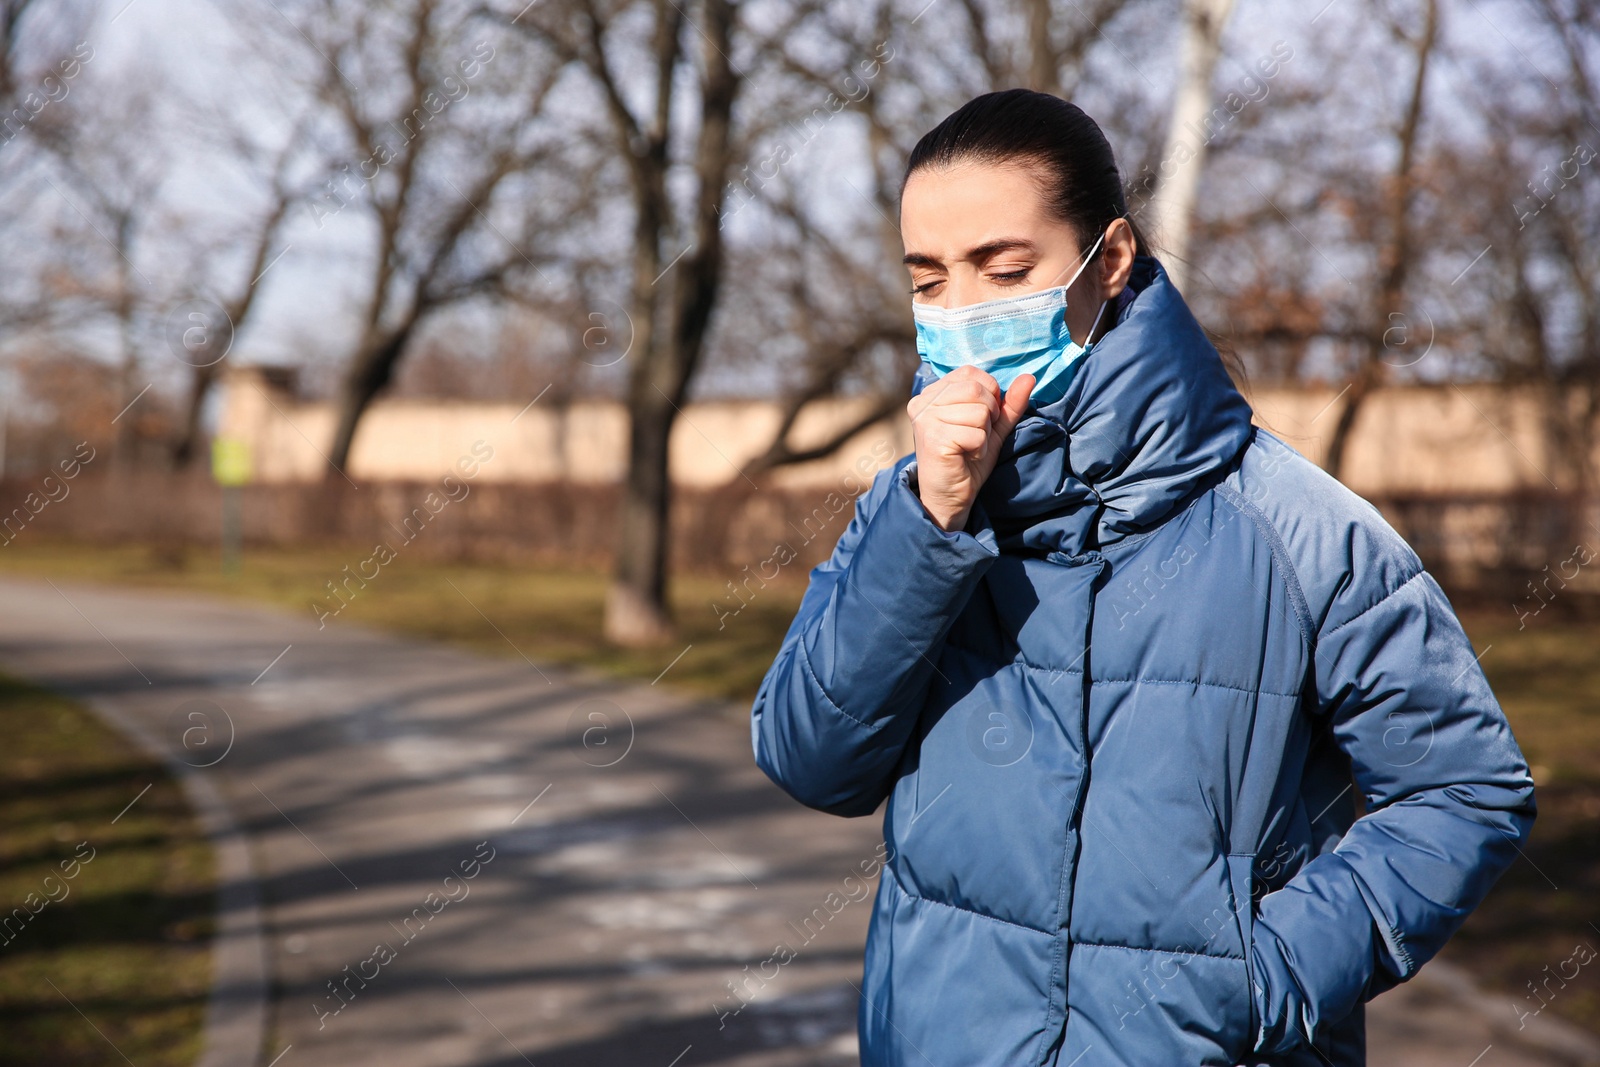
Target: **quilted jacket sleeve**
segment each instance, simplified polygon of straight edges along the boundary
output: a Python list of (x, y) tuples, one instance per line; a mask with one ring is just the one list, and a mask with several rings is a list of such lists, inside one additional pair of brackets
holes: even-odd
[[(1350, 566), (1317, 625), (1312, 670), (1316, 694), (1335, 739), (1351, 759), (1355, 785), (1366, 798), (1367, 811), (1332, 850), (1309, 861), (1285, 886), (1263, 897), (1255, 926), (1253, 953), (1259, 1020), (1256, 1052), (1282, 1052), (1320, 1036), (1319, 1028), (1347, 1016), (1358, 1004), (1410, 977), (1452, 936), (1518, 854), (1535, 818), (1534, 790), (1528, 767), (1454, 612), (1437, 584), (1392, 531), (1355, 531), (1348, 541), (1368, 541), (1351, 553)], [(1397, 547), (1363, 552), (1389, 540)]]
[(756, 762), (769, 777), (802, 804), (842, 816), (870, 815), (890, 789), (892, 774), (914, 725), (947, 630), (996, 556), (995, 537), (977, 506), (966, 530), (946, 533), (928, 517), (915, 490), (915, 462), (906, 460), (883, 473), (857, 503), (855, 514), (829, 560), (812, 570), (808, 590), (757, 695), (752, 710), (752, 741)]

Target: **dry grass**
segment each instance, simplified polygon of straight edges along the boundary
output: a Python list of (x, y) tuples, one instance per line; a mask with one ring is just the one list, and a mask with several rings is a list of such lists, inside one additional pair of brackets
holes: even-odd
[[(1443, 954), (1474, 972), (1487, 986), (1506, 994), (1506, 1018), (1515, 1020), (1520, 1012), (1549, 1011), (1600, 1033), (1600, 623), (1549, 619), (1521, 630), (1509, 605), (1504, 612), (1472, 612), (1463, 620), (1478, 649), (1488, 649), (1481, 661), (1533, 769), (1539, 814), (1524, 852)], [(1582, 944), (1593, 961), (1579, 968), (1567, 961)], [(1539, 987), (1542, 999), (1529, 990), (1530, 981)], [(1571, 980), (1544, 982), (1563, 973)]]
[(196, 1060), (210, 977), (209, 939), (214, 909), (212, 855), (174, 779), (82, 708), (55, 695), (0, 675), (0, 842), (0, 898), (13, 922), (0, 949), (0, 1065), (106, 1065), (133, 1062), (143, 1067), (178, 1067)]

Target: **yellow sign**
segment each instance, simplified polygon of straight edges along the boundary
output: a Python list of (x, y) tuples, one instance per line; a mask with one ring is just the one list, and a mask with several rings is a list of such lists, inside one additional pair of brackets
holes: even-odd
[(249, 483), (251, 474), (250, 451), (247, 443), (241, 439), (219, 438), (212, 443), (212, 471), (215, 481), (221, 486), (241, 486)]

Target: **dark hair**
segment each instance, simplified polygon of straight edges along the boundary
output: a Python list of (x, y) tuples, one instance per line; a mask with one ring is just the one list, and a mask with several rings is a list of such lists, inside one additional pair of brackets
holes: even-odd
[[(1112, 149), (1097, 123), (1076, 105), (1051, 94), (1018, 88), (984, 94), (963, 105), (921, 138), (910, 155), (901, 188), (918, 169), (970, 161), (993, 164), (1017, 162), (1038, 164), (1046, 172), (1040, 179), (1041, 191), (1052, 214), (1073, 228), (1081, 248), (1087, 250), (1114, 219), (1127, 216), (1126, 199)], [(1151, 247), (1137, 224), (1129, 218), (1138, 253), (1147, 253)]]

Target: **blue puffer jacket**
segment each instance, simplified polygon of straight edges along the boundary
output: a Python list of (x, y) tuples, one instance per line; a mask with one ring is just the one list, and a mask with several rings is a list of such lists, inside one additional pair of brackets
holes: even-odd
[(800, 803), (844, 816), (870, 815), (886, 797), (886, 855), (870, 926), (858, 1020), (862, 1062), (870, 1067), (1298, 1065), (1364, 1064), (1363, 1002), (1410, 977), (1439, 950), (1516, 856), (1536, 814), (1530, 772), (1449, 603), (1412, 551), (1373, 508), (1267, 432), (1251, 427), (1251, 412), (1159, 263), (1141, 257), (1113, 329), (1093, 349), (1064, 398), (1023, 418), (961, 532), (942, 532), (919, 505), (913, 456), (878, 475), (829, 561), (814, 569), (804, 601), (752, 707), (756, 763)]

